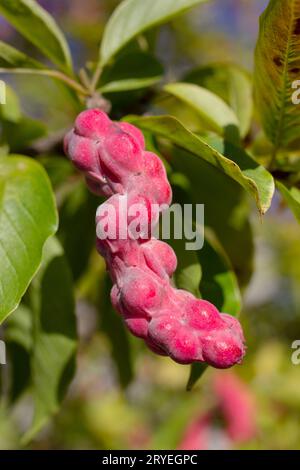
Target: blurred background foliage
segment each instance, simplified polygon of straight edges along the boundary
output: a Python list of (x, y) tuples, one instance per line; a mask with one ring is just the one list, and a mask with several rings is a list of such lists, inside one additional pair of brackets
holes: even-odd
[[(2, 145), (35, 157), (45, 166), (54, 188), (60, 215), (58, 238), (62, 244), (76, 284), (76, 313), (80, 339), (76, 375), (58, 413), (30, 444), (21, 444), (21, 435), (28, 426), (33, 412), (32, 396), (27, 393), (18, 398), (17, 390), (14, 407), (8, 407), (5, 385), (8, 366), (0, 368), (3, 391), (0, 412), (0, 448), (65, 449), (144, 449), (207, 448), (300, 449), (300, 366), (291, 364), (292, 342), (300, 337), (300, 227), (276, 193), (274, 204), (261, 223), (253, 207), (250, 219), (243, 222), (241, 231), (230, 229), (227, 238), (227, 249), (233, 244), (233, 263), (243, 289), (244, 301), (241, 319), (246, 331), (248, 353), (242, 367), (236, 367), (230, 374), (230, 380), (236, 380), (238, 393), (246, 394), (245, 415), (251, 400), (250, 428), (240, 440), (230, 433), (226, 408), (215, 385), (218, 378), (226, 380), (228, 372), (207, 370), (193, 391), (185, 392), (189, 369), (150, 353), (138, 340), (128, 335), (107, 301), (108, 284), (103, 261), (94, 250), (94, 215), (99, 199), (88, 193), (81, 179), (62, 156), (61, 137), (80, 108), (77, 101), (70, 99), (70, 91), (60, 84), (43, 77), (10, 77), (6, 80), (16, 92), (21, 102), (21, 112), (11, 96), (10, 116), (2, 121)], [(258, 18), (268, 2), (261, 0), (214, 0), (147, 34), (147, 47), (138, 47), (141, 56), (138, 63), (148, 63), (147, 54), (154, 50), (156, 58), (151, 68), (154, 77), (161, 76), (164, 69), (166, 82), (183, 77), (192, 69), (215, 62), (233, 62), (243, 66), (250, 72), (253, 68), (253, 53), (258, 31)], [(103, 27), (119, 0), (39, 0), (41, 4), (54, 15), (67, 37), (78, 68), (96, 57)], [(151, 89), (104, 94), (112, 103), (112, 114), (115, 118), (157, 110), (168, 110), (198, 129), (197, 116), (185, 111), (174, 98), (161, 96), (152, 103), (153, 93)], [(37, 51), (0, 17), (0, 38), (40, 60)], [(120, 58), (117, 71), (112, 68), (102, 75), (101, 87), (112, 81), (114, 76), (126, 78), (128, 63)], [(26, 382), (28, 371), (24, 349), (18, 351), (8, 348), (8, 352), (19, 361)], [(219, 203), (219, 196), (210, 191), (211, 210), (207, 215), (208, 219)], [(50, 154), (42, 137), (54, 134), (54, 143)], [(134, 42), (127, 47), (126, 54), (134, 53), (138, 45)], [(133, 61), (137, 77), (143, 77), (143, 70)], [(149, 137), (148, 147), (157, 143)], [(222, 223), (215, 231), (222, 231)]]

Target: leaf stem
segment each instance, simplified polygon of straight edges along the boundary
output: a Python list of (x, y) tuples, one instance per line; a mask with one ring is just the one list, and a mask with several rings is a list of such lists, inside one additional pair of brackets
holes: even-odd
[(79, 77), (81, 81), (81, 82), (86, 88), (92, 94), (91, 80), (86, 71), (84, 68), (81, 68), (79, 72)]
[(80, 93), (84, 95), (89, 95), (90, 91), (79, 83), (58, 70), (52, 70), (44, 69), (46, 70), (19, 68), (12, 68), (8, 69), (4, 68), (0, 68), (0, 73), (28, 74), (38, 75), (45, 76), (52, 78), (57, 79), (67, 84), (71, 88)]
[(96, 90), (97, 85), (101, 76), (103, 69), (103, 68), (100, 62), (99, 62), (96, 69), (91, 82), (91, 86), (92, 92), (95, 92)]

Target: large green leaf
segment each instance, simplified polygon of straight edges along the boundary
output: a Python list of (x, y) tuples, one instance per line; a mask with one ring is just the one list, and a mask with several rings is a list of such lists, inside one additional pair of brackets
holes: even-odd
[(70, 52), (64, 36), (52, 17), (34, 0), (1, 0), (0, 5), (0, 13), (22, 34), (56, 64), (64, 69), (68, 70), (72, 69)]
[[(187, 290), (197, 297), (200, 297), (199, 287), (202, 274), (201, 266), (197, 254), (196, 250), (186, 250), (186, 243), (189, 241), (184, 237), (178, 239), (172, 238), (166, 242), (171, 245), (175, 252), (177, 257), (177, 267), (173, 276), (175, 284), (178, 288)], [(178, 176), (176, 181), (171, 179), (173, 191), (173, 202), (178, 204), (184, 208), (184, 204), (191, 203), (189, 196), (184, 187), (184, 180), (178, 180)]]
[(181, 148), (186, 150), (198, 158), (204, 160), (237, 182), (249, 193), (253, 196), (256, 201), (259, 211), (263, 214), (267, 211), (270, 206), (274, 191), (274, 182), (272, 176), (265, 168), (258, 164), (249, 156), (244, 151), (235, 152), (228, 158), (223, 155), (207, 143), (201, 138), (191, 132), (186, 128), (176, 119), (170, 116), (159, 116), (155, 117), (150, 117), (130, 118), (131, 122), (143, 129), (166, 138)]
[(33, 280), (30, 292), (33, 314), (31, 365), (32, 391), (35, 410), (32, 424), (24, 436), (24, 443), (28, 442), (47, 422), (51, 415), (56, 412), (74, 373), (75, 366), (76, 338), (76, 321), (72, 277), (61, 246), (55, 238), (50, 238), (45, 245), (43, 252), (43, 260), (41, 268), (38, 274)]
[(292, 82), (299, 78), (300, 66), (300, 0), (271, 0), (267, 8), (260, 18), (260, 31), (256, 49), (255, 90), (256, 103), (265, 132), (274, 146), (274, 157), (278, 149), (286, 147), (300, 143), (299, 135), (300, 117), (299, 107), (292, 103)]
[(57, 216), (54, 198), (48, 178), (43, 168), (33, 160), (25, 157), (17, 156), (9, 156), (0, 159), (0, 256), (1, 260), (0, 271), (0, 323), (17, 307), (31, 280), (40, 265), (44, 242), (57, 230)]
[(201, 267), (199, 260), (195, 251), (186, 251), (185, 246), (186, 240), (184, 239), (176, 240), (174, 239), (167, 242), (171, 245), (175, 252), (178, 260), (177, 268), (174, 274), (174, 279), (175, 283), (178, 288), (186, 290), (198, 297), (200, 297), (200, 293), (199, 288), (201, 277), (202, 272)]
[(2, 41), (0, 41), (0, 68), (10, 69), (11, 68), (22, 68), (39, 69), (44, 66), (37, 61), (31, 58), (22, 52), (18, 51), (18, 50)]
[(236, 277), (231, 266), (218, 246), (217, 243), (206, 238), (203, 248), (197, 252), (202, 269), (202, 276), (200, 286), (200, 290), (202, 297), (211, 302), (218, 308), (220, 312), (228, 313), (231, 315), (236, 316), (240, 313), (241, 307), (241, 296)]
[(197, 4), (203, 3), (207, 0), (142, 0), (125, 0), (118, 6), (107, 23), (104, 33), (100, 51), (100, 61), (102, 65), (108, 63), (113, 56), (131, 40), (136, 36), (148, 29), (168, 21), (177, 15), (186, 11)]
[(294, 187), (289, 188), (284, 184), (278, 181), (277, 180), (276, 185), (283, 197), (286, 202), (293, 213), (296, 219), (300, 222), (300, 191), (298, 188)]
[(237, 65), (229, 63), (215, 63), (205, 66), (199, 67), (191, 71), (184, 77), (183, 81), (193, 83), (206, 88), (221, 97), (234, 111), (238, 119), (241, 137), (245, 137), (249, 130), (251, 123), (253, 109), (252, 88), (252, 82), (249, 74)]
[(163, 68), (159, 61), (155, 57), (148, 53), (142, 52), (133, 52), (121, 56), (111, 67), (105, 69), (101, 77), (100, 90), (101, 93), (112, 93), (130, 90), (135, 90), (151, 86), (159, 81), (163, 74)]
[[(204, 204), (205, 210), (205, 226), (213, 230), (229, 259), (238, 278), (240, 285), (245, 286), (250, 278), (252, 272), (253, 256), (253, 247), (252, 232), (249, 220), (249, 205), (246, 199), (246, 195), (241, 186), (224, 174), (208, 163), (187, 152), (180, 149), (175, 148), (168, 151), (170, 158), (170, 163), (174, 169), (184, 175), (189, 183), (188, 190), (193, 204)], [(212, 146), (216, 146), (219, 151), (226, 150), (218, 143), (210, 142)], [(218, 307), (222, 308), (222, 304), (218, 303)]]
[(222, 135), (229, 129), (233, 127), (238, 127), (238, 120), (232, 109), (218, 96), (206, 89), (197, 85), (189, 83), (173, 83), (165, 86), (164, 89), (171, 94), (193, 108), (199, 115), (204, 124), (210, 129)]

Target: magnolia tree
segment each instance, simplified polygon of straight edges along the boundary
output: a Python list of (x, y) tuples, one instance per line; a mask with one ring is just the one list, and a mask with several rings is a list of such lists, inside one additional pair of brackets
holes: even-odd
[[(126, 331), (143, 340), (152, 352), (191, 367), (187, 388), (191, 389), (207, 367), (228, 368), (243, 363), (247, 347), (251, 351), (251, 338), (243, 338), (242, 294), (252, 275), (253, 243), (250, 218), (254, 201), (258, 219), (270, 209), (276, 185), (281, 198), (299, 220), (300, 216), (300, 198), (297, 162), (294, 157), (299, 147), (298, 125), (300, 121), (299, 104), (299, 1), (271, 0), (261, 18), (255, 56), (255, 69), (252, 76), (237, 64), (221, 63), (198, 67), (169, 83), (156, 55), (160, 26), (205, 0), (123, 0), (105, 24), (98, 56), (78, 70), (74, 66), (67, 40), (53, 18), (35, 0), (1, 0), (0, 14), (46, 58), (40, 61), (0, 40), (1, 103), (0, 186), (0, 320), (10, 366), (5, 388), (10, 406), (30, 387), (35, 409), (33, 420), (23, 438), (27, 443), (57, 410), (75, 372), (77, 341), (74, 289), (83, 278), (91, 284), (101, 258), (93, 259), (94, 246), (106, 263), (108, 276), (102, 285), (99, 296), (107, 322), (113, 325), (107, 333), (112, 344), (121, 384), (126, 387), (132, 378)], [(60, 86), (69, 121), (51, 133), (43, 123), (23, 114), (18, 98), (22, 98), (22, 87), (16, 95), (7, 82), (14, 75), (40, 77), (40, 88), (48, 78)], [(201, 242), (192, 250), (187, 248), (190, 237), (184, 229), (160, 239), (159, 224), (174, 203), (180, 208), (190, 207), (189, 219), (194, 237), (201, 235)], [(186, 228), (185, 210), (173, 225)], [(204, 205), (204, 217), (196, 217), (198, 205)], [(70, 195), (77, 195), (72, 208), (68, 201)], [(86, 298), (98, 305), (99, 299), (90, 299), (87, 287)]]

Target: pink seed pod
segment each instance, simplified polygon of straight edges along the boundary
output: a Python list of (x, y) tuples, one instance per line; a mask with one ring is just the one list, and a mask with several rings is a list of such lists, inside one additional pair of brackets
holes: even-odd
[(175, 253), (171, 247), (167, 244), (159, 240), (151, 238), (148, 242), (141, 246), (147, 266), (160, 277), (164, 279), (172, 276), (176, 269), (177, 265), (177, 259)]
[(78, 170), (85, 172), (95, 173), (98, 180), (102, 180), (105, 178), (101, 173), (99, 162), (98, 148), (95, 141), (78, 135), (72, 131), (73, 135), (68, 135), (65, 142), (65, 147), (71, 160)]
[(245, 352), (242, 340), (238, 333), (228, 328), (217, 330), (213, 330), (202, 337), (203, 351), (203, 357), (206, 363), (218, 368), (229, 368), (235, 364), (239, 364), (241, 363)]
[(143, 135), (141, 131), (137, 128), (131, 124), (127, 122), (119, 122), (121, 123), (116, 123), (121, 130), (129, 134), (130, 135), (137, 141), (143, 151), (145, 148), (145, 140)]
[(200, 331), (209, 331), (218, 329), (224, 326), (222, 319), (217, 309), (214, 305), (207, 301), (200, 299), (196, 299), (194, 298), (187, 301), (186, 305), (186, 309), (189, 327), (195, 330)]
[(126, 317), (130, 316), (143, 317), (150, 319), (155, 312), (161, 307), (163, 299), (163, 285), (151, 271), (146, 271), (135, 267), (131, 267), (125, 269), (121, 287), (120, 285), (120, 297), (124, 312)]
[[(82, 112), (76, 120), (74, 129), (67, 134), (64, 142), (65, 150), (76, 167), (84, 173), (88, 186), (94, 193), (107, 196), (108, 200), (98, 208), (96, 220), (97, 228), (97, 250), (105, 258), (108, 271), (114, 284), (111, 294), (111, 299), (114, 307), (123, 317), (128, 329), (136, 336), (142, 338), (151, 350), (161, 355), (167, 355), (177, 362), (183, 364), (203, 361), (217, 368), (226, 368), (241, 362), (245, 353), (244, 338), (239, 321), (227, 314), (221, 314), (214, 305), (204, 300), (197, 299), (191, 294), (173, 287), (171, 278), (176, 268), (177, 260), (174, 251), (165, 243), (152, 237), (153, 229), (158, 222), (160, 212), (172, 202), (172, 190), (162, 161), (154, 153), (145, 151), (145, 140), (140, 130), (127, 122), (113, 123), (103, 111), (95, 109)], [(119, 205), (126, 200), (126, 206)]]
[(94, 140), (101, 140), (108, 133), (112, 126), (112, 123), (108, 117), (103, 111), (96, 109), (91, 109), (83, 112), (79, 114), (75, 122), (75, 131), (78, 135)]
[(141, 172), (142, 168), (142, 148), (137, 140), (129, 134), (116, 127), (114, 132), (106, 135), (102, 146), (100, 152), (102, 165), (112, 174), (126, 185), (127, 180), (132, 174)]

